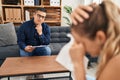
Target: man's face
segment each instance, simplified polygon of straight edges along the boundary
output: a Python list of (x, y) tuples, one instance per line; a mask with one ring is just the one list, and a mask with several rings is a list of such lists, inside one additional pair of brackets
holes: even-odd
[(46, 15), (46, 13), (41, 11), (36, 11), (36, 13), (34, 15), (34, 20), (35, 24), (42, 24), (44, 22)]

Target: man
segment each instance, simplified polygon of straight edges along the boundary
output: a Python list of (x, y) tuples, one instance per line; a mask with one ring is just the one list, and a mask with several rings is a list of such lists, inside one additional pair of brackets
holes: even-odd
[[(50, 55), (51, 53), (51, 49), (46, 45), (49, 45), (50, 41), (50, 30), (49, 26), (45, 23), (44, 22), (46, 15), (46, 10), (43, 8), (40, 8), (36, 9), (33, 15), (33, 19), (25, 22), (22, 24), (19, 30), (17, 35), (18, 39), (18, 41), (17, 41), (20, 48), (20, 55), (23, 56), (39, 56)], [(36, 46), (41, 46), (41, 45), (44, 47), (33, 47)]]

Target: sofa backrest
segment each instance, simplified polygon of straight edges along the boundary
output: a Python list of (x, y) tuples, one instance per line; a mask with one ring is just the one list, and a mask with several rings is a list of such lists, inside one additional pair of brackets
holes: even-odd
[(51, 39), (50, 43), (59, 43), (68, 42), (70, 40), (68, 36), (67, 38), (67, 34), (70, 33), (70, 27), (66, 26), (62, 27), (64, 26), (53, 26), (55, 27), (50, 27), (51, 33)]
[(15, 26), (15, 29), (16, 33), (17, 33), (20, 27), (21, 26)]
[(51, 55), (52, 54), (53, 55), (57, 55), (63, 46), (70, 41), (70, 39), (67, 35), (69, 32), (70, 34), (70, 27), (66, 26), (52, 26), (54, 27), (50, 27), (51, 33), (50, 47), (52, 51)]

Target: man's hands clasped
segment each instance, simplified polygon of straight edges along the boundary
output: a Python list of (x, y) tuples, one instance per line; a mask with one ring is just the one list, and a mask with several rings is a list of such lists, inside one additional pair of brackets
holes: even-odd
[(27, 52), (31, 52), (36, 48), (34, 48), (30, 45), (29, 45), (25, 47), (25, 51)]

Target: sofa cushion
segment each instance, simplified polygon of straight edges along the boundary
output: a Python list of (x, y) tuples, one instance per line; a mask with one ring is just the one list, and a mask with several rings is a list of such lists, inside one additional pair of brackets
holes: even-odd
[(57, 55), (62, 47), (66, 44), (65, 42), (63, 43), (50, 43), (50, 45), (49, 45), (52, 51), (51, 55), (52, 54), (53, 55)]
[(53, 32), (55, 33), (51, 33), (51, 38), (62, 38), (66, 37), (66, 33), (65, 32), (57, 33)]
[(0, 47), (0, 59), (5, 59), (7, 57), (16, 57), (20, 56), (19, 52), (19, 48), (18, 45), (12, 45), (10, 46), (4, 46)]
[(51, 38), (50, 41), (50, 43), (58, 43), (67, 42), (71, 39), (67, 38)]
[(70, 33), (70, 27), (68, 26), (52, 26), (51, 28), (50, 26), (51, 32), (63, 32)]
[(0, 59), (0, 68), (1, 66), (4, 61), (3, 59)]
[(57, 27), (59, 26), (53, 26), (55, 27), (51, 27), (51, 38), (50, 43), (62, 43), (67, 42), (71, 39), (68, 37), (67, 38), (67, 34), (70, 33), (70, 27), (59, 27), (61, 26)]
[(10, 45), (17, 44), (17, 38), (15, 30), (13, 23), (8, 23), (6, 24), (0, 24), (0, 46), (5, 46)]

